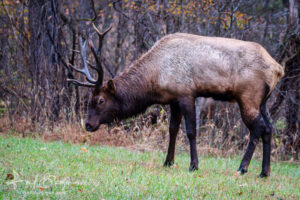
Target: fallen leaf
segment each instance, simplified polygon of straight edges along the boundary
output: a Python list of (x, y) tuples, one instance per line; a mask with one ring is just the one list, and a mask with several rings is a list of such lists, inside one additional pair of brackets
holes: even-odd
[(84, 152), (87, 152), (88, 151), (85, 147), (81, 147), (80, 150)]
[(43, 191), (46, 189), (44, 187), (40, 187), (40, 190)]
[(14, 178), (15, 177), (11, 174), (7, 174), (5, 181), (6, 180), (13, 180)]

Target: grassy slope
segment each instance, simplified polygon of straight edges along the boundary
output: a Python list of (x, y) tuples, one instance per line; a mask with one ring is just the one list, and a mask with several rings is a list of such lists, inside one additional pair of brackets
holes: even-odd
[[(300, 166), (296, 164), (272, 163), (272, 172), (271, 177), (264, 179), (256, 178), (260, 171), (260, 161), (253, 160), (249, 168), (250, 172), (242, 177), (234, 177), (235, 171), (240, 163), (240, 158), (214, 158), (210, 157), (200, 158), (199, 172), (188, 172), (189, 158), (187, 154), (176, 155), (176, 165), (171, 168), (163, 168), (164, 153), (145, 153), (133, 152), (122, 148), (104, 147), (97, 146), (93, 147), (78, 145), (64, 144), (60, 142), (45, 143), (41, 141), (28, 138), (24, 139), (9, 137), (0, 137), (0, 199), (7, 199), (22, 197), (26, 199), (44, 198), (61, 199), (186, 199), (197, 199), (201, 198), (214, 199), (262, 199), (266, 198), (285, 199), (300, 199)], [(15, 178), (6, 180), (8, 174), (12, 174)]]

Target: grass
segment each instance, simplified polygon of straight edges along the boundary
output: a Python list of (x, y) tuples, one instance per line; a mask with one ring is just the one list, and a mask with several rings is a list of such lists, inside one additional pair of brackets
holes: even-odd
[(247, 175), (236, 177), (235, 172), (240, 162), (241, 157), (227, 158), (201, 157), (198, 172), (188, 172), (189, 156), (186, 152), (176, 156), (176, 165), (171, 168), (163, 168), (162, 164), (166, 153), (158, 152), (148, 152), (144, 153), (131, 151), (123, 148), (96, 146), (76, 145), (59, 142), (44, 143), (43, 141), (29, 138), (21, 139), (13, 137), (0, 137), (0, 199), (103, 199), (274, 199), (300, 199), (300, 168), (299, 164), (279, 163), (272, 163), (271, 177), (265, 179), (257, 178), (260, 171), (260, 161), (252, 161)]

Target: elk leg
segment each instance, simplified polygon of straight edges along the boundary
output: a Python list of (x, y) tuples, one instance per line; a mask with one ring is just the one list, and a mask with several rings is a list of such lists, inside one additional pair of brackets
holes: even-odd
[(270, 175), (270, 160), (271, 148), (272, 130), (272, 125), (269, 119), (266, 106), (266, 102), (264, 102), (261, 107), (261, 110), (262, 116), (266, 125), (266, 128), (262, 135), (263, 147), (263, 156), (262, 167), (262, 171), (260, 175), (260, 177), (266, 177)]
[(196, 122), (195, 103), (195, 99), (193, 98), (185, 98), (181, 100), (179, 104), (181, 111), (184, 117), (185, 121), (187, 136), (189, 140), (190, 145), (190, 149), (191, 161), (189, 170), (191, 171), (198, 170), (198, 159), (196, 145)]
[(246, 123), (247, 126), (250, 131), (250, 140), (246, 151), (243, 158), (240, 166), (238, 170), (239, 171), (243, 174), (247, 172), (248, 168), (249, 165), (255, 149), (261, 135), (264, 130), (265, 125), (264, 120), (260, 114), (259, 115), (256, 119), (255, 119), (250, 122), (251, 123)]
[(171, 166), (174, 164), (174, 160), (175, 148), (177, 134), (179, 130), (182, 115), (180, 111), (179, 105), (176, 103), (170, 105), (171, 111), (171, 116), (169, 128), (170, 139), (169, 140), (169, 145), (167, 154), (166, 159), (164, 163), (164, 166)]
[(266, 125), (261, 113), (260, 113), (259, 109), (256, 109), (252, 107), (248, 107), (246, 108), (242, 104), (241, 108), (241, 112), (243, 120), (246, 125), (250, 131), (250, 140), (248, 146), (244, 155), (240, 166), (238, 170), (241, 174), (245, 174), (248, 170), (249, 165), (259, 139), (265, 131), (266, 129)]

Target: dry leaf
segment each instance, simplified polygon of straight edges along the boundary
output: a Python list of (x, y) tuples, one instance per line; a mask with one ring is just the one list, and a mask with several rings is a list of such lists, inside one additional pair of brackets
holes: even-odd
[(7, 180), (13, 180), (14, 178), (15, 177), (11, 174), (7, 174), (6, 179)]
[(46, 189), (44, 187), (40, 187), (40, 190), (43, 191)]
[(84, 152), (87, 152), (88, 151), (85, 147), (81, 147), (80, 150)]

